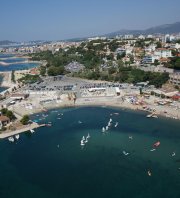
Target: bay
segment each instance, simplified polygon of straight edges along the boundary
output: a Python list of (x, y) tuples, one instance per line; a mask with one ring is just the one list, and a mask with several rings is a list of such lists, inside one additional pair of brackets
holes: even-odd
[[(180, 198), (180, 131), (180, 122), (176, 120), (169, 120), (164, 118), (156, 119), (147, 119), (144, 112), (137, 112), (115, 108), (99, 107), (72, 108), (53, 110), (46, 112), (47, 116), (42, 114), (34, 115), (31, 118), (41, 123), (45, 123), (52, 122), (52, 127), (38, 128), (34, 134), (29, 133), (21, 134), (19, 140), (15, 143), (11, 143), (6, 140), (0, 140), (0, 147), (1, 158), (0, 163), (0, 198), (27, 198), (34, 197), (43, 198), (58, 197), (63, 198), (100, 197), (123, 198), (127, 197), (140, 198), (154, 198), (158, 197), (175, 198)], [(110, 118), (112, 118), (112, 124), (110, 128), (106, 133), (102, 133), (102, 127), (106, 126)], [(81, 138), (89, 133), (90, 137), (83, 148), (80, 144)], [(153, 143), (160, 141), (160, 146), (153, 152), (149, 151), (153, 148)], [(127, 156), (123, 154), (123, 151), (129, 152)], [(150, 170), (152, 175), (148, 175), (148, 170)], [(176, 156), (171, 156), (174, 151)], [(115, 127), (116, 122), (120, 123)]]

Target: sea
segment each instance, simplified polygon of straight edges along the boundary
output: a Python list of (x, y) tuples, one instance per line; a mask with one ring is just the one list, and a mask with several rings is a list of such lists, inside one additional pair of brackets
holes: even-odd
[[(16, 64), (5, 65), (7, 66), (0, 65), (0, 72), (10, 71), (15, 70), (21, 70), (33, 68), (38, 66), (38, 64), (36, 63), (20, 63), (27, 60), (24, 58), (11, 58), (15, 56), (14, 54), (4, 54), (0, 53), (0, 61), (2, 61), (8, 63), (14, 63)], [(8, 88), (0, 87), (0, 92), (1, 92), (7, 89)], [(0, 82), (2, 81), (2, 77), (0, 74)], [(2, 59), (5, 58), (7, 59)]]
[[(19, 140), (11, 144), (7, 139), (0, 140), (0, 151), (1, 155), (0, 164), (0, 198), (30, 198), (34, 197), (43, 198), (180, 198), (180, 121), (163, 118), (146, 118), (146, 113), (102, 106), (103, 107), (83, 107), (59, 109), (52, 110), (39, 114), (32, 115), (31, 119), (40, 123), (47, 123), (52, 124), (52, 126), (35, 129), (35, 133), (28, 132), (21, 134)], [(90, 136), (84, 146), (79, 145), (83, 135), (85, 139), (89, 135)], [(106, 127), (111, 118), (112, 120), (111, 125), (106, 132), (102, 132), (102, 127)], [(155, 142), (160, 142), (159, 147), (154, 147)]]
[[(6, 66), (0, 65), (0, 72), (5, 71), (20, 70), (28, 69), (33, 68), (38, 66), (38, 64), (36, 63), (19, 63), (24, 61), (27, 59), (23, 58), (11, 58), (15, 56), (14, 54), (1, 54), (0, 52), (0, 61), (2, 61), (8, 63), (13, 63), (13, 62), (17, 64), (11, 64)], [(4, 60), (3, 58), (8, 58)]]

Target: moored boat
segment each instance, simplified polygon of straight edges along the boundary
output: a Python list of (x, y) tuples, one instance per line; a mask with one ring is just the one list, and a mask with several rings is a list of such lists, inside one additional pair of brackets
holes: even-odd
[(13, 137), (9, 137), (8, 139), (10, 142), (14, 142), (14, 138)]

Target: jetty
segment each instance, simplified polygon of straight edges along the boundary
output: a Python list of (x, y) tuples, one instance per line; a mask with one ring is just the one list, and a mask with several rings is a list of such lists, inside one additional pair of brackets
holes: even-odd
[(23, 128), (18, 129), (13, 131), (6, 131), (8, 132), (4, 131), (6, 132), (0, 134), (0, 139), (8, 138), (8, 137), (16, 135), (24, 132), (32, 130), (37, 128), (46, 126), (46, 124), (40, 124), (33, 122), (33, 123), (23, 127)]

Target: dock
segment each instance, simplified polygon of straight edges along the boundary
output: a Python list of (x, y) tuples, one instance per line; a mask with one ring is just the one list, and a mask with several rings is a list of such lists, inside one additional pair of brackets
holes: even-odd
[(29, 131), (33, 129), (36, 129), (37, 128), (46, 126), (46, 124), (40, 124), (40, 125), (37, 123), (33, 122), (32, 124), (25, 126), (23, 128), (15, 130), (16, 131), (10, 131), (6, 132), (5, 130), (5, 132), (0, 134), (0, 139), (8, 138), (8, 137), (16, 135), (24, 132)]

